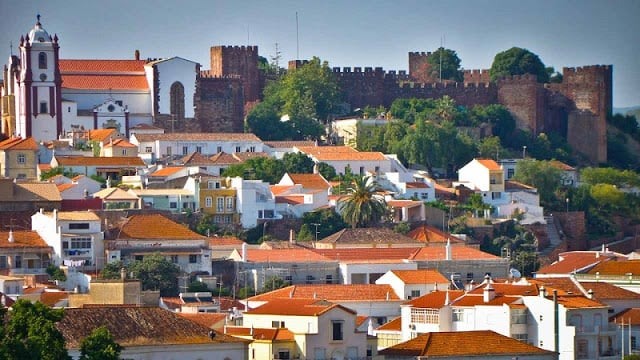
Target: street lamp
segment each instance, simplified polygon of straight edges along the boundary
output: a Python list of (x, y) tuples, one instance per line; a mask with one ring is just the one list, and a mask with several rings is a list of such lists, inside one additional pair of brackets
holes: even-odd
[(522, 156), (523, 160), (526, 156), (526, 150), (527, 146), (525, 145), (523, 147)]
[(566, 212), (570, 211), (569, 210), (569, 206), (570, 200), (568, 197), (565, 199), (566, 203)]

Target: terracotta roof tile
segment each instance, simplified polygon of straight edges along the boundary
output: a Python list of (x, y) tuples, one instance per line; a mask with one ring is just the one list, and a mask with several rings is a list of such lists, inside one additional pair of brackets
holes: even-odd
[(14, 191), (9, 197), (2, 197), (0, 194), (0, 201), (13, 201), (38, 202), (43, 201), (60, 202), (62, 199), (55, 183), (43, 182), (23, 182), (13, 183)]
[(569, 165), (557, 160), (552, 160), (548, 163), (552, 166), (558, 169), (565, 171), (574, 171), (577, 170)]
[(60, 70), (62, 77), (62, 85), (64, 88), (85, 89), (125, 89), (148, 90), (148, 85), (144, 70), (144, 66), (145, 62), (140, 60), (60, 60)]
[(476, 159), (479, 163), (489, 170), (502, 170), (499, 164), (495, 161), (491, 159)]
[(633, 300), (638, 301), (638, 304), (640, 304), (640, 294), (620, 287), (610, 283), (600, 282), (583, 282), (579, 283), (588, 291), (591, 290), (593, 291), (593, 295), (596, 300)]
[(98, 198), (109, 201), (124, 200), (137, 200), (139, 199), (136, 195), (118, 188), (107, 188), (99, 191), (93, 194), (93, 198)]
[(234, 236), (214, 236), (210, 238), (209, 239), (209, 244), (211, 247), (224, 246), (230, 246), (241, 247), (243, 243), (245, 242), (240, 239)]
[(594, 274), (598, 271), (602, 275), (625, 275), (631, 273), (635, 275), (640, 274), (640, 260), (629, 260), (625, 261), (610, 261), (602, 262), (597, 265), (587, 272), (590, 274)]
[(294, 333), (285, 328), (256, 328), (244, 327), (228, 326), (226, 329), (226, 334), (228, 335), (242, 337), (250, 337), (254, 340), (263, 341), (295, 341)]
[(186, 226), (177, 223), (159, 214), (150, 214), (146, 215), (135, 215), (128, 218), (127, 222), (123, 225), (119, 234), (118, 239), (156, 239), (179, 240), (188, 240), (205, 239), (207, 238), (192, 231)]
[(558, 303), (562, 305), (566, 308), (603, 308), (608, 306), (602, 303), (595, 300), (590, 299), (584, 296), (576, 296), (569, 295), (565, 296), (558, 296)]
[(289, 176), (295, 184), (300, 184), (306, 189), (318, 189), (325, 190), (329, 189), (330, 185), (320, 174), (296, 174), (288, 173)]
[(190, 154), (185, 156), (181, 159), (181, 162), (185, 165), (189, 165), (193, 166), (200, 165), (205, 165), (214, 164), (214, 163), (209, 157), (202, 154), (198, 152), (194, 152)]
[(487, 302), (484, 301), (484, 296), (481, 294), (466, 294), (452, 302), (452, 306), (466, 307), (479, 306), (494, 306), (506, 304), (511, 304), (520, 301), (520, 297), (514, 296), (503, 296), (496, 294), (495, 298), (494, 298)]
[(417, 252), (419, 248), (413, 247), (400, 247), (396, 248), (351, 248), (329, 249), (313, 249), (311, 250), (327, 258), (339, 261), (357, 262), (358, 261), (370, 262), (394, 260), (395, 261), (401, 261), (410, 258), (413, 254)]
[(134, 135), (139, 142), (157, 141), (155, 140), (168, 141), (222, 141), (226, 142), (237, 141), (247, 141), (262, 142), (255, 134), (249, 133), (176, 133), (154, 134), (139, 134), (140, 133)]
[(411, 208), (420, 206), (424, 203), (420, 201), (406, 200), (391, 200), (387, 201), (387, 206), (394, 208)]
[(294, 187), (295, 186), (289, 185), (271, 185), (270, 187), (272, 194), (277, 196)]
[(108, 142), (104, 147), (106, 148), (115, 147), (118, 147), (137, 148), (137, 146), (131, 143), (125, 139), (116, 139), (112, 142)]
[(401, 300), (390, 285), (382, 284), (323, 284), (321, 285), (309, 284), (293, 285), (255, 296), (247, 299), (249, 301), (271, 301), (275, 299), (320, 299), (337, 302), (352, 301), (397, 301)]
[[(500, 257), (487, 253), (471, 247), (463, 246), (452, 246), (451, 251), (452, 259), (455, 260), (495, 260), (500, 259)], [(445, 247), (441, 246), (434, 247), (434, 246), (420, 248), (410, 259), (413, 260), (444, 260), (446, 255), (446, 251)]]
[(406, 184), (407, 188), (430, 188), (429, 185), (423, 182), (407, 182)]
[(74, 187), (78, 185), (77, 184), (69, 183), (64, 183), (62, 184), (58, 184), (57, 187), (59, 192), (61, 193)]
[(143, 75), (107, 75), (85, 74), (62, 74), (62, 86), (69, 89), (114, 90), (148, 90), (149, 89), (146, 77)]
[(297, 316), (319, 316), (326, 312), (335, 308), (341, 308), (346, 311), (356, 315), (354, 311), (337, 304), (332, 303), (328, 301), (319, 299), (307, 298), (302, 299), (298, 298), (294, 299), (290, 298), (280, 298), (276, 299), (272, 299), (263, 305), (251, 310), (245, 311), (245, 315), (262, 314)]
[(375, 329), (377, 331), (401, 331), (402, 317), (398, 317), (382, 325)]
[(358, 151), (348, 146), (296, 146), (296, 149), (306, 154), (313, 155), (324, 153), (357, 153)]
[(40, 294), (40, 298), (39, 301), (46, 305), (50, 307), (53, 307), (60, 302), (66, 299), (68, 299), (68, 294), (67, 292), (59, 291), (45, 291)]
[(612, 317), (609, 321), (614, 321), (619, 324), (623, 323), (628, 324), (629, 322), (633, 325), (636, 326), (640, 325), (640, 308), (629, 308)]
[(223, 329), (225, 321), (227, 315), (224, 313), (183, 313), (179, 312), (178, 315), (184, 318), (194, 322), (211, 329), (219, 330)]
[[(58, 211), (57, 216), (59, 220), (68, 221), (101, 221), (100, 217), (95, 213), (91, 211)], [(47, 215), (52, 216), (52, 213), (47, 213)]]
[(445, 305), (445, 301), (447, 297), (447, 292), (449, 297), (449, 301), (453, 301), (458, 298), (464, 295), (466, 293), (461, 290), (449, 290), (449, 291), (433, 291), (429, 293), (419, 297), (411, 300), (405, 303), (406, 305), (410, 305), (417, 308), (426, 308), (437, 309), (441, 308)]
[(464, 241), (450, 234), (448, 234), (434, 227), (426, 225), (422, 225), (410, 231), (407, 235), (412, 238), (421, 242), (428, 243), (437, 243), (446, 244), (448, 239), (452, 245), (457, 243), (461, 244), (465, 242)]
[(295, 249), (247, 249), (247, 259), (251, 262), (327, 262), (331, 260), (323, 256), (308, 249), (299, 248)]
[(93, 129), (89, 130), (88, 135), (89, 139), (91, 140), (95, 140), (101, 142), (103, 142), (107, 140), (107, 139), (111, 137), (116, 137), (117, 133), (115, 129), (108, 128), (110, 129)]
[[(437, 332), (421, 334), (410, 340), (379, 351), (379, 355), (390, 356), (410, 356), (435, 358), (442, 357), (450, 358), (461, 357), (474, 357), (481, 356), (485, 358), (492, 356), (503, 356), (550, 355), (554, 352), (541, 349), (518, 340), (487, 330), (477, 331)], [(454, 346), (454, 344), (464, 344), (464, 346)]]
[(574, 252), (560, 253), (559, 260), (538, 270), (537, 274), (568, 274), (574, 272), (574, 271), (581, 272), (594, 266), (603, 261), (607, 261), (611, 259), (611, 257), (599, 256), (599, 252), (587, 251), (578, 251)]
[(233, 164), (237, 164), (241, 162), (241, 161), (232, 155), (224, 152), (221, 152), (214, 155), (209, 158), (212, 164), (226, 165)]
[(264, 158), (269, 157), (269, 155), (263, 152), (236, 152), (231, 155), (236, 159), (241, 162), (244, 162), (249, 159), (256, 158), (261, 157), (259, 158)]
[(328, 244), (391, 244), (414, 244), (419, 247), (419, 242), (409, 237), (393, 231), (393, 230), (385, 228), (347, 228), (341, 230), (318, 241), (319, 243)]
[(109, 59), (105, 60), (99, 59), (61, 59), (59, 62), (59, 66), (61, 73), (104, 73), (108, 74), (113, 73), (125, 73), (140, 72), (144, 73), (145, 60), (127, 60)]
[(445, 283), (449, 283), (449, 280), (445, 277), (438, 271), (434, 269), (423, 269), (421, 270), (391, 270), (391, 272), (397, 276), (401, 280), (406, 284), (424, 284)]
[(313, 141), (264, 141), (264, 145), (268, 146), (272, 148), (292, 148), (296, 147), (315, 146), (315, 142)]
[(33, 231), (19, 230), (21, 231), (13, 231), (13, 236), (14, 242), (9, 242), (10, 231), (0, 231), (0, 248), (33, 248), (48, 249), (49, 247), (45, 241), (41, 237), (37, 232)]
[(142, 159), (138, 157), (95, 157), (73, 156), (54, 156), (60, 166), (125, 166), (129, 167), (134, 166), (145, 166), (145, 165)]
[[(536, 296), (539, 294), (538, 287), (534, 284), (503, 283), (494, 282), (491, 284), (494, 289), (496, 295), (513, 296)], [(482, 295), (484, 290), (485, 285), (481, 284), (469, 292), (472, 294), (478, 294)]]
[(38, 150), (38, 145), (32, 137), (25, 138), (17, 137), (12, 137), (0, 142), (0, 150), (31, 150), (35, 151)]
[(218, 333), (212, 339), (209, 335), (210, 329), (194, 322), (181, 317), (173, 312), (156, 307), (144, 307), (122, 306), (111, 307), (107, 306), (79, 308), (66, 309), (63, 319), (55, 325), (65, 338), (67, 347), (74, 349), (78, 348), (82, 339), (89, 335), (94, 329), (100, 326), (105, 326), (112, 334), (116, 342), (125, 347), (161, 345), (168, 344), (201, 344), (242, 342), (242, 340)]
[(149, 175), (151, 177), (164, 177), (172, 175), (177, 173), (185, 169), (184, 167), (165, 167), (163, 168), (158, 170)]
[(295, 205), (304, 204), (304, 195), (281, 195), (275, 197), (275, 203), (280, 204), (288, 204)]

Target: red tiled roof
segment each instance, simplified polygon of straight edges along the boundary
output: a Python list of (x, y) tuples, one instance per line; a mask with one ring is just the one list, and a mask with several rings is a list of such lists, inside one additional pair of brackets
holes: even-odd
[(148, 85), (146, 77), (142, 75), (89, 75), (85, 74), (81, 75), (62, 74), (62, 87), (71, 89), (112, 90), (148, 90)]
[(424, 203), (420, 201), (406, 200), (389, 200), (391, 201), (387, 201), (387, 205), (394, 208), (411, 208), (415, 207), (420, 206)]
[(452, 302), (452, 306), (460, 306), (469, 307), (481, 305), (492, 306), (507, 304), (510, 304), (520, 300), (520, 297), (512, 296), (505, 296), (497, 295), (492, 299), (487, 302), (484, 301), (484, 296), (476, 294), (466, 294)]
[[(538, 288), (535, 284), (531, 284), (503, 283), (494, 282), (491, 284), (494, 289), (496, 295), (513, 296), (537, 296), (539, 293)], [(469, 292), (472, 294), (483, 294), (484, 289), (485, 285), (481, 284)]]
[(142, 134), (138, 133), (134, 135), (139, 142), (146, 142), (159, 140), (170, 141), (224, 141), (228, 142), (235, 141), (251, 141), (258, 142), (262, 141), (253, 133), (174, 133), (152, 134)]
[(487, 330), (479, 330), (477, 331), (437, 332), (421, 334), (410, 340), (379, 351), (379, 355), (390, 356), (410, 356), (430, 358), (440, 358), (473, 357), (480, 356), (487, 358), (493, 356), (551, 355), (553, 352), (541, 349), (518, 340)]
[(61, 291), (45, 291), (40, 294), (40, 298), (39, 301), (48, 306), (51, 307), (55, 306), (56, 304), (65, 299), (68, 299), (68, 293)]
[(114, 129), (108, 128), (110, 129), (93, 129), (89, 130), (88, 135), (88, 136), (90, 140), (94, 140), (102, 142), (106, 141), (108, 138), (113, 137), (117, 135), (116, 130)]
[(38, 150), (38, 145), (32, 137), (25, 138), (17, 137), (12, 137), (0, 142), (0, 150)]
[(299, 299), (285, 298), (280, 298), (276, 299), (273, 299), (263, 305), (251, 310), (245, 311), (245, 315), (260, 314), (299, 316), (319, 316), (328, 311), (335, 308), (341, 308), (346, 311), (355, 315), (356, 313), (352, 310), (337, 304), (332, 303), (328, 301), (310, 298)]
[(278, 195), (294, 187), (291, 185), (272, 185), (271, 184), (270, 189), (273, 195)]
[(441, 274), (441, 273), (434, 269), (422, 269), (420, 270), (391, 270), (391, 272), (397, 276), (401, 280), (406, 284), (424, 284), (445, 283), (449, 283), (449, 280)]
[(271, 301), (275, 299), (320, 299), (337, 302), (352, 301), (398, 301), (400, 299), (390, 285), (382, 284), (323, 284), (319, 285), (311, 284), (293, 285), (255, 296), (247, 299), (249, 301)]
[(225, 320), (227, 315), (224, 313), (185, 313), (179, 312), (178, 315), (184, 318), (204, 326), (208, 328), (213, 329), (219, 330), (223, 328)]
[(145, 215), (132, 215), (121, 228), (118, 239), (156, 239), (179, 240), (190, 240), (205, 239), (207, 238), (192, 231), (186, 226), (177, 223), (159, 214), (149, 214)]
[(110, 147), (122, 147), (133, 148), (137, 148), (137, 146), (131, 143), (125, 139), (116, 139), (112, 141), (114, 142), (110, 142), (104, 145), (105, 148)]
[(598, 252), (588, 251), (581, 252), (577, 251), (575, 252), (569, 252), (560, 254), (559, 260), (538, 270), (537, 274), (568, 274), (577, 271), (584, 271), (584, 270), (594, 266), (603, 261), (609, 261), (612, 257), (602, 256)]
[(569, 165), (557, 160), (552, 160), (548, 163), (552, 166), (558, 169), (565, 171), (575, 171), (575, 168), (574, 168)]
[(565, 296), (558, 296), (558, 303), (562, 305), (566, 308), (603, 308), (608, 306), (602, 303), (595, 300), (590, 299), (584, 296), (574, 296), (569, 295)]
[(279, 196), (275, 196), (275, 203), (286, 204), (296, 205), (300, 204), (304, 204), (304, 195), (287, 195), (281, 196), (283, 195)]
[(429, 188), (429, 185), (423, 182), (407, 182), (406, 184), (407, 188)]
[(640, 274), (640, 260), (627, 260), (625, 261), (610, 261), (602, 262), (595, 266), (595, 267), (588, 271), (589, 274), (594, 274), (598, 272), (602, 275), (625, 275), (630, 273), (635, 275)]
[(619, 324), (626, 323), (624, 324), (629, 324), (629, 321), (632, 325), (636, 326), (640, 325), (640, 308), (629, 308), (610, 318), (610, 321), (614, 321)]
[(145, 60), (125, 60), (111, 59), (107, 60), (97, 59), (61, 59), (59, 62), (59, 66), (61, 73), (103, 73), (107, 74), (114, 73), (125, 73), (140, 72), (144, 73)]
[(598, 300), (617, 300), (621, 299), (626, 300), (632, 300), (637, 301), (640, 305), (640, 294), (620, 287), (610, 283), (600, 282), (581, 282), (581, 284), (586, 291), (592, 290), (594, 298)]
[(311, 250), (327, 258), (339, 261), (361, 261), (374, 262), (378, 260), (394, 260), (399, 261), (410, 258), (413, 254), (417, 252), (419, 248), (409, 247), (399, 247), (397, 248), (351, 248), (329, 249), (313, 249)]
[(50, 248), (47, 244), (40, 236), (37, 232), (33, 231), (20, 230), (18, 231), (13, 231), (13, 242), (9, 242), (10, 231), (0, 231), (0, 248)]
[(60, 70), (62, 77), (62, 85), (64, 88), (85, 89), (100, 89), (104, 90), (113, 89), (127, 89), (148, 90), (148, 85), (144, 70), (144, 66), (145, 62), (141, 60), (59, 60)]
[(410, 231), (407, 235), (412, 238), (421, 242), (428, 243), (439, 243), (446, 244), (447, 240), (449, 240), (451, 244), (460, 243), (464, 243), (464, 241), (452, 235), (446, 233), (434, 227), (426, 225), (422, 225)]
[(180, 171), (186, 169), (183, 167), (166, 167), (156, 171), (149, 175), (151, 177), (164, 177), (172, 175)]
[[(477, 249), (465, 246), (452, 246), (451, 249), (452, 260), (498, 260), (500, 257), (481, 251)], [(446, 256), (446, 248), (442, 246), (438, 246), (436, 247), (432, 246), (430, 247), (424, 247), (419, 249), (410, 259), (413, 260), (444, 260)]]
[(142, 159), (138, 157), (95, 157), (73, 156), (54, 156), (60, 166), (143, 166), (145, 165)]
[(464, 290), (451, 290), (447, 291), (433, 291), (420, 297), (411, 300), (405, 303), (406, 305), (410, 305), (417, 308), (426, 308), (437, 309), (441, 308), (445, 305), (445, 301), (448, 293), (449, 301), (451, 302), (465, 294)]
[(407, 236), (386, 228), (346, 228), (326, 237), (319, 241), (319, 243), (326, 244), (408, 244), (415, 244), (415, 246), (420, 246), (419, 242)]
[(401, 327), (402, 321), (401, 317), (398, 317), (376, 328), (377, 331), (401, 331)]
[(322, 262), (331, 261), (331, 260), (308, 249), (299, 248), (295, 249), (247, 249), (247, 259), (251, 262)]
[(294, 184), (298, 184), (302, 185), (306, 189), (316, 189), (327, 190), (331, 185), (319, 174), (295, 174), (289, 173), (288, 175), (292, 180)]
[(226, 165), (229, 164), (236, 164), (241, 162), (241, 161), (232, 155), (224, 152), (220, 152), (210, 157), (209, 160), (214, 164)]
[(242, 337), (250, 337), (254, 340), (265, 341), (294, 341), (295, 339), (294, 334), (286, 328), (256, 328), (228, 326), (226, 329), (226, 334), (228, 335)]
[(243, 243), (245, 242), (240, 239), (234, 236), (212, 236), (209, 241), (209, 245), (213, 247), (220, 246), (234, 246), (241, 247)]
[(76, 186), (77, 186), (77, 184), (69, 183), (64, 183), (62, 184), (58, 184), (57, 187), (59, 192), (61, 193), (67, 190)]
[(499, 164), (495, 161), (491, 159), (476, 159), (479, 163), (489, 170), (502, 170)]

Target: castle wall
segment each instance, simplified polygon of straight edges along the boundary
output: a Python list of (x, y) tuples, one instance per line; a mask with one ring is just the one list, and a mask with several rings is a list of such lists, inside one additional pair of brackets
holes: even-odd
[(430, 83), (434, 82), (438, 80), (437, 78), (435, 79), (430, 76), (431, 67), (428, 62), (428, 58), (433, 54), (430, 52), (409, 52), (408, 56), (409, 58), (409, 75), (412, 80), (417, 82), (424, 83)]
[(465, 83), (490, 83), (491, 81), (490, 76), (489, 69), (478, 70), (477, 68), (473, 70), (464, 70), (463, 73)]
[(571, 112), (568, 117), (568, 135), (567, 140), (573, 150), (580, 152), (593, 162), (606, 162), (607, 158), (606, 145), (606, 121), (604, 121), (598, 116), (587, 110), (577, 110)]
[(210, 48), (210, 56), (211, 64), (210, 71), (211, 75), (216, 77), (239, 76), (243, 79), (244, 99), (247, 102), (252, 102), (260, 99), (261, 91), (262, 88), (258, 68), (258, 46), (215, 46)]
[(499, 103), (507, 107), (514, 117), (516, 121), (517, 128), (529, 130), (536, 134), (544, 130), (544, 118), (545, 90), (542, 84), (537, 83), (535, 75), (526, 74), (524, 75), (515, 75), (498, 81), (497, 99)]
[(206, 132), (243, 132), (244, 106), (245, 99), (243, 89), (243, 81), (238, 77), (215, 77), (204, 71), (196, 83), (195, 108), (196, 121), (199, 126), (199, 131)]

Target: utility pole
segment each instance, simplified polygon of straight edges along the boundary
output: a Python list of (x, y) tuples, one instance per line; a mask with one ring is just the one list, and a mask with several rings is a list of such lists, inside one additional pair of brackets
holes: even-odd
[(314, 225), (315, 227), (315, 242), (319, 241), (318, 240), (318, 226), (321, 224), (317, 223), (312, 223), (309, 225)]

